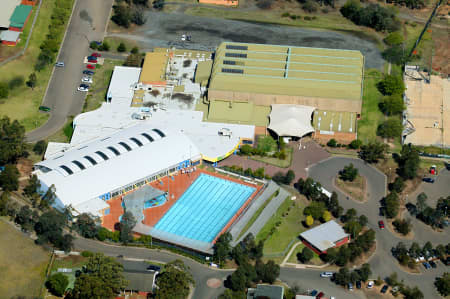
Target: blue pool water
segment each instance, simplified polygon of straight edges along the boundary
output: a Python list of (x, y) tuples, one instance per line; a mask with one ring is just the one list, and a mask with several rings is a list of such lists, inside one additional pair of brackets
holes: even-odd
[(166, 195), (164, 194), (165, 195), (161, 195), (153, 199), (145, 201), (144, 204), (144, 209), (150, 208), (162, 205), (163, 204), (166, 202)]
[(212, 242), (217, 235), (242, 206), (255, 190), (255, 188), (250, 187), (208, 175), (201, 174), (164, 216), (158, 222), (155, 226), (156, 229), (195, 240), (206, 242)]

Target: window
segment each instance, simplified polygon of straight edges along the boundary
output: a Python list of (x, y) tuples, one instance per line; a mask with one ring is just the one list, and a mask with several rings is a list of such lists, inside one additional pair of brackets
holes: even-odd
[(106, 156), (103, 152), (99, 151), (94, 152), (97, 154), (106, 161), (107, 160), (109, 160), (108, 156)]
[(76, 160), (75, 160), (71, 162), (78, 166), (81, 170), (84, 170), (85, 168), (85, 166), (80, 162)]
[(241, 50), (248, 50), (248, 46), (234, 45), (226, 45), (226, 49)]
[(225, 73), (233, 73), (242, 74), (245, 72), (241, 69), (234, 69), (222, 68), (222, 72)]
[(60, 167), (66, 171), (70, 176), (71, 174), (72, 176), (73, 172), (71, 169), (64, 165), (60, 165)]
[(160, 137), (165, 137), (165, 135), (161, 130), (157, 129), (152, 129), (153, 131), (157, 133)]
[(154, 140), (150, 135), (146, 133), (142, 133), (141, 135), (148, 139), (150, 142), (153, 142)]
[(88, 161), (92, 163), (92, 165), (96, 165), (97, 163), (92, 157), (88, 156), (84, 156), (84, 158), (88, 160)]
[(224, 59), (223, 64), (228, 65), (236, 65), (236, 61), (226, 60), (225, 61)]
[(119, 142), (120, 145), (124, 147), (127, 151), (131, 151), (132, 150), (130, 146), (127, 144), (123, 142)]
[(140, 147), (143, 146), (142, 142), (140, 141), (136, 138), (133, 137), (129, 139), (131, 140), (135, 143)]
[(225, 57), (229, 57), (242, 58), (247, 58), (247, 54), (239, 53), (225, 53)]
[(118, 156), (120, 155), (120, 152), (118, 150), (111, 146), (107, 147), (108, 149), (112, 151), (112, 152)]

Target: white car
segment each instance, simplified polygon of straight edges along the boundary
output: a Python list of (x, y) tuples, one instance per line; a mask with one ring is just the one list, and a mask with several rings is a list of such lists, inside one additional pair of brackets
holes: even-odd
[(84, 77), (80, 80), (84, 83), (88, 83), (92, 84), (93, 82), (91, 77)]
[(88, 92), (89, 90), (89, 86), (88, 86), (84, 84), (83, 84), (79, 86), (77, 90), (80, 91), (84, 92)]
[(333, 276), (333, 272), (322, 272), (320, 275), (320, 277), (324, 278), (328, 278)]
[(64, 62), (56, 62), (55, 65), (57, 67), (64, 67), (65, 66)]
[(369, 289), (373, 288), (374, 284), (374, 281), (369, 281), (367, 287)]

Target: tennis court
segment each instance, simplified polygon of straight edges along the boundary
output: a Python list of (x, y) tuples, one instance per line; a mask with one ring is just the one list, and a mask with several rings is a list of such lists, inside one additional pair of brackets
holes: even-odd
[(173, 206), (160, 220), (155, 226), (156, 229), (187, 238), (204, 242), (212, 242), (229, 221), (238, 211), (254, 192), (255, 188), (236, 183), (231, 181), (204, 174), (201, 174)]

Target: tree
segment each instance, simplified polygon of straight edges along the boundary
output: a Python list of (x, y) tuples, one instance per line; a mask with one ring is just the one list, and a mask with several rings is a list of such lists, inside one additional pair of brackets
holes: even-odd
[(337, 146), (337, 142), (336, 140), (332, 138), (333, 139), (331, 139), (327, 142), (327, 146), (331, 147), (335, 147)]
[(259, 260), (258, 259), (255, 266), (257, 275), (259, 279), (260, 280), (264, 283), (268, 283), (273, 284), (279, 275), (280, 273), (280, 266), (277, 264), (272, 260), (270, 260), (265, 264)]
[(18, 170), (16, 166), (11, 164), (7, 164), (2, 172), (0, 172), (0, 187), (5, 191), (14, 191), (18, 190), (19, 184), (19, 177), (20, 175)]
[(345, 214), (341, 217), (341, 221), (344, 222), (348, 222), (354, 220), (357, 214), (356, 210), (353, 208), (351, 208), (347, 210)]
[(363, 227), (367, 225), (368, 221), (368, 220), (367, 216), (363, 215), (360, 215), (359, 219), (358, 220), (359, 224)]
[(314, 222), (314, 218), (310, 215), (309, 214), (306, 218), (305, 222), (308, 227), (310, 227)]
[(135, 47), (132, 48), (130, 52), (132, 53), (130, 54), (138, 54), (139, 52), (139, 48), (135, 46)]
[(119, 52), (126, 52), (127, 48), (126, 50), (126, 45), (122, 42), (118, 45), (117, 50)]
[(247, 298), (247, 297), (244, 291), (233, 291), (229, 289), (227, 289), (217, 298), (222, 299), (243, 299)]
[(9, 193), (5, 191), (0, 195), (0, 216), (4, 216), (8, 215), (8, 210), (10, 198), (9, 197)]
[(10, 117), (5, 116), (0, 119), (0, 166), (9, 163), (13, 163), (21, 156), (22, 156), (25, 150), (24, 138), (25, 136), (25, 128), (15, 119), (12, 123), (9, 118)]
[(347, 285), (350, 281), (351, 282), (350, 272), (348, 268), (344, 267), (343, 267), (339, 269), (339, 270), (335, 275), (335, 283), (343, 286)]
[(144, 14), (142, 10), (140, 9), (134, 9), (131, 15), (131, 22), (139, 26), (140, 26), (146, 23), (147, 19), (144, 16)]
[(391, 95), (395, 94), (400, 95), (404, 92), (405, 88), (405, 86), (403, 80), (401, 76), (391, 75), (385, 75), (385, 76), (378, 84), (378, 88), (380, 92), (384, 95)]
[(15, 222), (21, 226), (22, 230), (28, 232), (32, 230), (36, 220), (37, 216), (37, 214), (32, 211), (27, 205), (23, 205), (15, 217)]
[(49, 243), (56, 244), (63, 238), (62, 234), (63, 228), (66, 224), (67, 220), (63, 214), (54, 210), (49, 211), (44, 213), (40, 216), (38, 221), (35, 226), (35, 230), (38, 237), (39, 238), (35, 241), (39, 244)]
[(331, 213), (328, 211), (324, 211), (322, 217), (323, 221), (326, 222), (327, 222), (331, 220)]
[(95, 253), (89, 259), (83, 270), (83, 273), (76, 279), (74, 287), (69, 297), (75, 299), (92, 298), (112, 298), (124, 288), (126, 287), (127, 283), (123, 276), (123, 266), (111, 257), (107, 257), (101, 253)]
[(423, 293), (420, 290), (416, 285), (413, 289), (407, 286), (401, 289), (402, 294), (404, 295), (404, 299), (423, 299), (424, 297)]
[(336, 248), (329, 248), (326, 254), (323, 254), (320, 256), (323, 261), (329, 263), (333, 263), (336, 259), (339, 252), (340, 251)]
[(409, 220), (401, 219), (395, 219), (392, 224), (395, 228), (396, 231), (404, 235), (406, 235), (410, 232), (411, 228), (411, 224)]
[(352, 141), (349, 145), (350, 148), (353, 149), (359, 149), (361, 147), (362, 143), (362, 141), (358, 139), (356, 139)]
[(98, 49), (98, 45), (96, 41), (92, 41), (91, 43), (90, 41), (90, 48), (94, 50)]
[(0, 82), (0, 98), (7, 98), (9, 94), (9, 89), (8, 84), (4, 82)]
[(397, 176), (393, 183), (390, 183), (389, 185), (389, 189), (390, 191), (394, 191), (398, 193), (401, 193), (403, 191), (405, 184), (403, 178)]
[(231, 274), (227, 279), (227, 283), (228, 287), (234, 291), (244, 291), (246, 286), (246, 283), (247, 279), (243, 271), (239, 268)]
[(33, 147), (32, 151), (38, 155), (42, 155), (45, 151), (47, 147), (47, 142), (44, 140), (39, 140)]
[(28, 80), (26, 81), (26, 85), (32, 89), (33, 90), (36, 85), (37, 81), (37, 77), (35, 73), (33, 71), (29, 76)]
[(428, 198), (426, 194), (423, 192), (417, 196), (417, 205), (416, 203), (418, 213), (420, 214), (423, 213), (428, 206), (426, 202), (427, 198)]
[(86, 213), (83, 213), (78, 216), (75, 225), (74, 223), (75, 228), (83, 237), (88, 238), (94, 238), (97, 234), (98, 228), (94, 220), (95, 219), (92, 219), (90, 215)]
[(131, 212), (127, 211), (122, 215), (122, 217), (120, 223), (120, 240), (123, 244), (127, 244), (133, 240), (132, 230), (135, 226), (136, 224), (136, 220)]
[(155, 292), (155, 298), (160, 299), (178, 299), (187, 298), (190, 290), (190, 286), (194, 284), (194, 281), (191, 275), (188, 271), (188, 269), (181, 260), (175, 260), (165, 265), (164, 271), (159, 275), (158, 275), (156, 283), (158, 287)]
[(391, 138), (400, 137), (403, 130), (403, 125), (401, 119), (394, 117), (388, 119), (379, 125), (377, 129), (377, 135), (378, 135), (385, 138)]
[(51, 185), (47, 190), (40, 200), (38, 208), (41, 210), (46, 210), (51, 206), (54, 204), (56, 197), (56, 193), (55, 195), (56, 190), (54, 185)]
[(385, 37), (383, 41), (389, 46), (398, 45), (402, 44), (404, 40), (403, 35), (401, 32), (397, 31), (389, 34)]
[(388, 116), (401, 114), (405, 108), (403, 101), (403, 99), (401, 95), (396, 94), (396, 95), (387, 96), (383, 97), (383, 98), (379, 104), (379, 107), (382, 112)]
[(46, 283), (46, 286), (52, 294), (59, 297), (63, 296), (67, 287), (69, 283), (68, 277), (62, 273), (55, 273), (49, 277)]
[(355, 179), (358, 175), (358, 169), (354, 167), (355, 166), (351, 163), (348, 165), (343, 167), (345, 168), (339, 172), (340, 178), (341, 180), (346, 181), (354, 181)]
[(290, 185), (294, 179), (295, 177), (295, 172), (293, 170), (289, 169), (286, 174), (285, 179), (285, 184)]
[(230, 255), (231, 249), (231, 245), (232, 237), (230, 233), (226, 232), (219, 236), (219, 237), (213, 247), (214, 251), (213, 256), (213, 260), (219, 264), (221, 266), (223, 266), (227, 257)]
[(40, 182), (36, 175), (33, 174), (29, 180), (27, 186), (25, 187), (23, 191), (24, 195), (30, 198), (31, 198), (38, 193), (37, 192), (40, 188)]
[(434, 284), (436, 287), (438, 291), (443, 297), (448, 296), (450, 295), (450, 274), (449, 272), (445, 272), (442, 277), (436, 277)]
[(355, 270), (358, 272), (359, 276), (362, 281), (367, 281), (372, 273), (370, 266), (370, 264), (366, 263), (365, 263), (360, 267), (362, 268)]
[(308, 199), (313, 200), (319, 200), (322, 194), (320, 182), (315, 182), (312, 178), (308, 177), (305, 181), (301, 177), (295, 185), (296, 189), (297, 188), (301, 194), (305, 195)]
[(101, 45), (98, 48), (99, 51), (108, 51), (110, 50), (110, 46), (109, 43), (108, 43), (105, 41), (103, 41)]
[(393, 192), (391, 192), (386, 196), (384, 200), (385, 202), (385, 209), (386, 217), (390, 218), (394, 218), (398, 214), (400, 205), (399, 199), (397, 193)]
[(308, 215), (312, 216), (312, 218), (317, 220), (320, 219), (326, 209), (325, 210), (325, 205), (323, 202), (319, 202), (315, 201), (317, 202), (313, 202), (308, 206), (304, 209), (303, 213), (308, 216)]
[(131, 18), (131, 9), (125, 5), (114, 5), (113, 8), (114, 13), (111, 19), (113, 22), (120, 26), (127, 28), (130, 26)]
[(304, 247), (298, 257), (301, 262), (305, 263), (310, 261), (314, 256), (314, 254), (312, 250), (307, 247)]
[(359, 157), (365, 161), (369, 163), (375, 163), (379, 161), (377, 160), (384, 158), (384, 155), (387, 148), (387, 145), (384, 144), (377, 141), (373, 142), (370, 142), (369, 144), (361, 146), (361, 150), (359, 152)]
[(403, 145), (400, 154), (397, 159), (398, 166), (398, 173), (402, 178), (406, 180), (415, 178), (420, 165), (420, 161), (419, 152), (417, 148), (410, 144), (406, 144), (408, 145)]
[(348, 233), (354, 238), (361, 232), (362, 228), (361, 224), (358, 222), (354, 220), (347, 222), (344, 226), (344, 230)]

